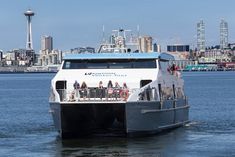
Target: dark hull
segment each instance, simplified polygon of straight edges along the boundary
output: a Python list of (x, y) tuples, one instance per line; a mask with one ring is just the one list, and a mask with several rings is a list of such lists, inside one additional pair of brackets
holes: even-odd
[(124, 134), (126, 129), (125, 126), (125, 104), (98, 104), (92, 103), (94, 104), (51, 104), (51, 109), (54, 111), (52, 115), (55, 123), (57, 123), (56, 127), (60, 133), (62, 138), (77, 137), (92, 135), (107, 134), (105, 135), (116, 133), (120, 134)]
[(189, 114), (189, 105), (187, 105), (187, 101), (183, 99), (175, 101), (169, 100), (168, 100), (163, 103), (157, 102), (145, 101), (147, 102), (131, 102), (126, 104), (126, 113), (127, 111), (126, 118), (127, 119), (126, 124), (127, 132), (129, 136), (146, 135), (150, 135), (158, 133), (164, 130), (168, 130), (174, 128), (179, 127), (183, 125), (188, 122), (189, 122), (188, 118)]
[(52, 114), (56, 129), (58, 130), (62, 138), (81, 137), (93, 135), (110, 136), (127, 136), (146, 135), (155, 134), (163, 130), (170, 129), (181, 126), (188, 122), (188, 117), (189, 107), (184, 99), (176, 101), (167, 101), (162, 104), (159, 102), (152, 102), (148, 101), (144, 102), (114, 103), (85, 103), (87, 104), (79, 103), (67, 103), (69, 104), (50, 103)]

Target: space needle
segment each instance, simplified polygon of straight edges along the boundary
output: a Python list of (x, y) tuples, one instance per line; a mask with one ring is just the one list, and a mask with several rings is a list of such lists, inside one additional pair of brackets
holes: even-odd
[(32, 38), (32, 27), (31, 26), (32, 16), (34, 16), (34, 12), (29, 9), (30, 10), (28, 10), (23, 14), (26, 16), (27, 20), (27, 36), (26, 49), (28, 50), (32, 50), (33, 49)]

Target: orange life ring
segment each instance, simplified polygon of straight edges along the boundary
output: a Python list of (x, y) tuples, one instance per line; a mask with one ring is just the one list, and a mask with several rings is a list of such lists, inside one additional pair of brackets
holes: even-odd
[(120, 94), (120, 97), (123, 98), (125, 99), (123, 100), (127, 100), (127, 99), (129, 96), (129, 91), (127, 90), (122, 90)]

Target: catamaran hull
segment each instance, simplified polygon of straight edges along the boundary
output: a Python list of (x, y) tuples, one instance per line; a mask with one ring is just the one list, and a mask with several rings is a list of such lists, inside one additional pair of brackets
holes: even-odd
[(55, 127), (59, 132), (62, 138), (78, 137), (84, 136), (101, 134), (114, 132), (124, 132), (125, 124), (123, 117), (125, 113), (125, 104), (117, 103), (119, 104), (101, 103), (103, 104), (91, 103), (76, 103), (62, 103), (64, 104), (56, 103), (50, 103), (51, 111)]
[(173, 101), (170, 100), (163, 103), (157, 102), (131, 102), (126, 104), (126, 130), (127, 134), (130, 136), (146, 135), (155, 134), (164, 130), (171, 129), (182, 126), (187, 123), (189, 122), (188, 115), (189, 117), (189, 106), (186, 101), (182, 99), (183, 100)]
[(68, 138), (88, 136), (92, 135), (109, 136), (133, 136), (155, 134), (166, 129), (170, 129), (181, 126), (188, 122), (188, 117), (189, 107), (184, 99), (180, 100), (174, 101), (167, 101), (163, 103), (158, 102), (154, 101), (138, 102), (116, 103), (50, 103), (50, 106), (52, 115), (56, 129), (58, 130), (62, 138)]

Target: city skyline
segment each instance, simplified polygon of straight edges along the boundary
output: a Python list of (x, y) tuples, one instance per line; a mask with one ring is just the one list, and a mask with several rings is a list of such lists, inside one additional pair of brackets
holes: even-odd
[(206, 46), (215, 45), (220, 45), (219, 25), (222, 18), (229, 24), (229, 42), (235, 42), (235, 12), (232, 7), (235, 2), (231, 0), (227, 0), (227, 2), (207, 0), (190, 1), (182, 0), (175, 2), (168, 0), (165, 1), (161, 0), (157, 1), (153, 0), (140, 1), (128, 0), (130, 1), (121, 0), (117, 2), (105, 0), (99, 2), (90, 0), (84, 1), (80, 1), (72, 0), (68, 2), (62, 1), (32, 1), (28, 0), (16, 1), (11, 0), (7, 1), (3, 1), (1, 5), (0, 17), (1, 21), (0, 28), (0, 48), (4, 51), (10, 50), (16, 48), (24, 48), (26, 41), (26, 21), (23, 13), (29, 9), (36, 13), (32, 21), (32, 29), (34, 49), (39, 52), (41, 46), (40, 42), (42, 35), (48, 35), (53, 37), (54, 41), (54, 47), (64, 50), (68, 50), (75, 47), (82, 46), (90, 46), (97, 47), (102, 40), (102, 29), (105, 25), (105, 33), (106, 37), (110, 34), (112, 29), (116, 29), (121, 27), (135, 31), (138, 25), (140, 26), (140, 35), (149, 35), (153, 37), (153, 41), (161, 44), (163, 48), (168, 44), (172, 44), (176, 43), (183, 44), (187, 44), (196, 46), (196, 24), (201, 19), (204, 21), (206, 29)]

